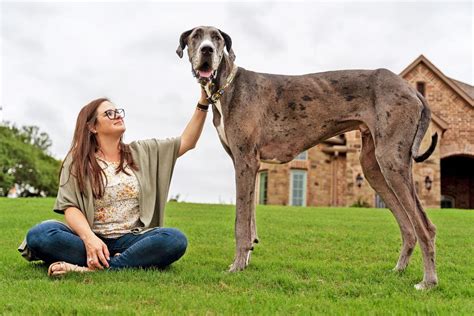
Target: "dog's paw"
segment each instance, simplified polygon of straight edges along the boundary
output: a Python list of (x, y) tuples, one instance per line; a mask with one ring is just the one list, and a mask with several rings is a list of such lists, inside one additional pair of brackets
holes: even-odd
[(228, 272), (237, 272), (241, 271), (245, 269), (245, 266), (239, 265), (235, 263), (234, 263), (230, 265)]
[(250, 261), (251, 251), (247, 251), (244, 253), (242, 253), (238, 255), (237, 256), (233, 263), (230, 265), (229, 272), (236, 272), (244, 270), (249, 264)]
[(414, 286), (416, 290), (428, 290), (433, 288), (437, 286), (437, 281), (429, 282), (423, 281), (415, 285)]
[(394, 267), (391, 271), (397, 273), (401, 273), (405, 272), (406, 268), (407, 267), (399, 267), (398, 265)]

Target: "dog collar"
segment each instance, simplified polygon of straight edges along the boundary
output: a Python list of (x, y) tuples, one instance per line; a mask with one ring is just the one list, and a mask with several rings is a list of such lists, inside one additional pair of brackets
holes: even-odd
[(221, 98), (224, 93), (226, 88), (231, 84), (239, 67), (234, 64), (233, 68), (231, 72), (227, 78), (226, 81), (225, 85), (214, 93), (211, 92), (211, 89), (214, 85), (213, 81), (208, 83), (208, 84), (203, 86), (205, 90), (208, 97), (207, 99), (209, 103), (215, 104)]

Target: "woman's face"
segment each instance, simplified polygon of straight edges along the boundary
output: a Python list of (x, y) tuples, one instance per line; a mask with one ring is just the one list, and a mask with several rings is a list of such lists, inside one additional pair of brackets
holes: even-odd
[(95, 129), (98, 135), (114, 135), (121, 136), (126, 130), (123, 118), (125, 113), (119, 109), (117, 110), (115, 105), (108, 101), (104, 101), (97, 109), (97, 118), (96, 122)]

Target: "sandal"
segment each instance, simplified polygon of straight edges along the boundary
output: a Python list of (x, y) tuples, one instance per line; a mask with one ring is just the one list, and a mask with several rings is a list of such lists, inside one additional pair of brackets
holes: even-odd
[[(83, 267), (73, 264), (68, 263), (64, 261), (59, 261), (51, 264), (48, 269), (48, 276), (53, 277), (59, 277), (64, 275), (70, 272), (86, 272), (93, 271), (86, 267)], [(61, 269), (53, 271), (52, 269), (54, 266), (58, 266), (59, 264), (60, 268)]]

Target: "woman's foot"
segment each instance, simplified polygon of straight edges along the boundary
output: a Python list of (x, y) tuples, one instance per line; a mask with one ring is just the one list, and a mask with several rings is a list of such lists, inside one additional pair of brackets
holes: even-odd
[(60, 262), (55, 262), (50, 265), (48, 269), (48, 276), (55, 277), (63, 276), (64, 275), (70, 272), (88, 272), (95, 271), (88, 268), (89, 267), (84, 267), (73, 264), (68, 263), (63, 261), (58, 261)]

